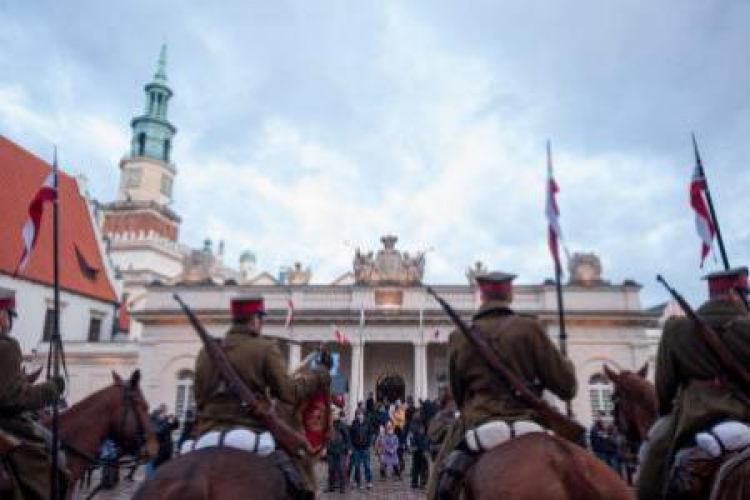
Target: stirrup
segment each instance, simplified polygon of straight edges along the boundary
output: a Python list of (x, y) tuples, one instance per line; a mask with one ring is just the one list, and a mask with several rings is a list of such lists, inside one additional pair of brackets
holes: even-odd
[(444, 464), (438, 475), (437, 494), (438, 500), (453, 500), (459, 497), (459, 493), (462, 482), (466, 472), (474, 463), (477, 456), (461, 449), (455, 449), (448, 454), (445, 459)]
[(276, 450), (269, 455), (273, 462), (281, 471), (285, 479), (287, 487), (290, 497), (296, 500), (310, 500), (314, 499), (315, 493), (306, 488), (299, 473), (292, 462), (288, 454), (282, 450)]

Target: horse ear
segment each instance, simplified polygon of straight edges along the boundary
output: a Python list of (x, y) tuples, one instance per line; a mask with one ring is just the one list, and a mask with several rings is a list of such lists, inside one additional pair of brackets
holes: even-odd
[(638, 370), (637, 374), (644, 379), (647, 378), (649, 365), (648, 361), (647, 361), (640, 370)]
[(141, 376), (140, 370), (136, 369), (131, 375), (129, 382), (129, 383), (131, 389), (136, 389), (139, 387)]
[(113, 381), (115, 385), (122, 385), (123, 382), (121, 377), (113, 370), (112, 373)]
[(617, 382), (619, 378), (619, 375), (612, 370), (605, 364), (604, 366), (603, 364), (603, 369), (607, 378), (614, 383), (618, 383)]

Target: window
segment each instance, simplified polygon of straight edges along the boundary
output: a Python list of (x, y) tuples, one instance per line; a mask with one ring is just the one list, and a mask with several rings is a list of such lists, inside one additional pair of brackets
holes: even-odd
[(43, 329), (42, 341), (46, 342), (50, 342), (54, 329), (54, 309), (48, 308), (46, 312), (44, 324)]
[(613, 390), (611, 383), (602, 373), (594, 373), (589, 380), (589, 393), (592, 415), (592, 419), (601, 416), (606, 420), (612, 418), (613, 408), (612, 398)]
[(98, 315), (91, 317), (89, 325), (88, 340), (90, 342), (96, 342), (100, 341), (102, 325), (102, 317)]
[(135, 169), (125, 170), (123, 174), (124, 176), (124, 180), (125, 188), (137, 188), (141, 185), (142, 172), (141, 168)]
[(165, 139), (164, 142), (164, 153), (163, 157), (165, 162), (169, 162), (170, 160), (171, 146), (171, 142), (169, 139)]
[(161, 179), (161, 193), (166, 196), (171, 198), (173, 180), (171, 176), (167, 175), (163, 175)]
[(194, 375), (192, 371), (188, 370), (181, 370), (177, 376), (175, 407), (175, 417), (184, 421), (186, 412), (189, 410), (193, 412), (195, 411), (195, 405), (193, 387)]
[(146, 134), (144, 132), (140, 132), (138, 136), (138, 155), (142, 157), (145, 153)]

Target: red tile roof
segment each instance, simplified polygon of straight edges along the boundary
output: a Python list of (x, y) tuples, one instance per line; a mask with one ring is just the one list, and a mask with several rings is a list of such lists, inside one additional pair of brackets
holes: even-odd
[[(86, 200), (80, 195), (75, 179), (60, 171), (59, 186), (60, 283), (63, 289), (89, 297), (113, 303), (117, 302), (116, 292), (106, 272), (103, 257), (99, 249)], [(4, 137), (0, 135), (0, 243), (0, 273), (12, 275), (16, 268), (22, 249), (21, 230), (27, 219), (29, 203), (51, 170), (51, 165)], [(51, 285), (53, 277), (52, 240), (52, 204), (46, 204), (38, 240), (27, 266), (18, 278)]]

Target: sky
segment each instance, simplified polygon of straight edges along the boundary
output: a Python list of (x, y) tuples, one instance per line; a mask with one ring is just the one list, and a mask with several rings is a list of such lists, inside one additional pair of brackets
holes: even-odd
[(464, 283), (466, 267), (481, 259), (489, 268), (517, 272), (520, 283), (538, 283), (554, 274), (547, 247), (544, 209), (547, 139), (551, 140), (562, 226), (570, 252), (595, 252), (602, 260), (605, 279), (617, 284), (628, 278), (643, 284), (644, 307), (667, 300), (653, 278), (659, 271), (696, 302), (705, 296), (701, 275), (722, 265), (712, 257), (699, 269), (699, 243), (686, 192), (694, 164), (690, 133), (696, 132), (731, 263), (736, 266), (750, 262), (750, 231), (743, 216), (750, 177), (745, 161), (750, 155), (750, 69), (746, 56), (750, 41), (750, 3), (738, 1), (519, 1), (224, 1), (34, 2), (0, 0), (0, 134), (47, 159), (56, 143), (65, 170), (87, 175), (91, 196), (102, 202), (114, 200), (119, 180), (118, 161), (129, 152), (130, 120), (144, 109), (143, 85), (152, 79), (161, 43), (168, 43), (168, 81), (174, 93), (168, 117), (179, 130), (172, 144), (176, 170), (173, 208), (182, 216), (181, 241), (198, 248), (206, 237), (225, 241), (228, 264), (249, 248), (257, 255), (259, 268), (273, 272), (296, 261), (312, 268), (314, 282), (328, 283), (350, 269), (355, 247), (376, 251), (384, 234), (399, 235), (398, 249), (427, 252), (426, 283)]

